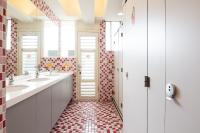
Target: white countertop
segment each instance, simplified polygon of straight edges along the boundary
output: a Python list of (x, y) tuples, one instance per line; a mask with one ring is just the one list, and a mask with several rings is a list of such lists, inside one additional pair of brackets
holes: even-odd
[(6, 92), (6, 108), (8, 108), (30, 97), (55, 84), (69, 76), (73, 74), (72, 72), (68, 72), (64, 73), (54, 73), (50, 76), (47, 74), (42, 74), (38, 77), (41, 78), (48, 78), (48, 80), (43, 81), (31, 82), (27, 80), (34, 79), (34, 77), (32, 76), (23, 76), (23, 78), (19, 78), (15, 81), (14, 82), (12, 86), (28, 86), (24, 89), (16, 89), (11, 91), (12, 88), (6, 87), (10, 89), (7, 89)]

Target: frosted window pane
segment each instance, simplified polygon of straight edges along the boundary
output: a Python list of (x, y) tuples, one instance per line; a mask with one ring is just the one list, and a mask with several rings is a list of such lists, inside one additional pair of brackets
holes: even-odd
[[(57, 52), (59, 47), (58, 44), (59, 46), (59, 29), (58, 25), (57, 25), (50, 21), (45, 21), (44, 24), (44, 46), (43, 50), (44, 54), (45, 57), (54, 56), (58, 56)], [(52, 51), (54, 51), (53, 54), (52, 53), (51, 55)]]
[(75, 22), (73, 21), (62, 21), (61, 24), (61, 55), (62, 57), (66, 57), (70, 56), (75, 52), (73, 52), (75, 49)]

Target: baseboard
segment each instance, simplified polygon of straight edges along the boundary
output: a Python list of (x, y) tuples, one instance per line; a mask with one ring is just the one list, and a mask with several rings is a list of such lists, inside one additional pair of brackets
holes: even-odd
[(123, 121), (123, 115), (120, 110), (119, 107), (118, 107), (116, 102), (113, 96), (112, 95), (112, 100), (117, 110), (118, 114), (119, 114), (122, 121)]

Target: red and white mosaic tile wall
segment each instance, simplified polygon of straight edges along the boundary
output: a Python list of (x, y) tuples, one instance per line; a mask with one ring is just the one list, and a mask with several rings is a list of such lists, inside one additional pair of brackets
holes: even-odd
[(45, 1), (46, 0), (31, 0), (31, 3), (32, 1), (34, 5), (42, 12), (46, 15), (49, 19), (57, 24), (60, 24), (60, 20), (54, 13), (49, 6)]
[(101, 21), (100, 24), (99, 42), (100, 53), (99, 66), (99, 72), (100, 76), (99, 83), (99, 101), (103, 102), (107, 101), (111, 101), (112, 100), (112, 96), (114, 88), (114, 52), (110, 51), (107, 51), (106, 48), (105, 32), (106, 28), (106, 23), (105, 21)]
[[(100, 54), (99, 63), (99, 86), (99, 100), (100, 102), (104, 102), (111, 101), (114, 89), (114, 54), (112, 51), (108, 51), (106, 50), (105, 37), (105, 29), (106, 23), (105, 21), (101, 21), (100, 23), (99, 42), (99, 50)], [(41, 65), (44, 69), (45, 68), (47, 63), (51, 62), (53, 64), (54, 68), (54, 69), (58, 69), (63, 71), (72, 71), (74, 72), (73, 83), (73, 100), (77, 100), (77, 62), (76, 58), (42, 58), (41, 61)], [(66, 70), (65, 70), (64, 65), (67, 61), (68, 64), (71, 64), (69, 68)]]
[(16, 76), (17, 72), (17, 45), (18, 47), (17, 42), (17, 24), (16, 20), (12, 19), (11, 20), (11, 49), (8, 51), (6, 51), (6, 75), (9, 76), (11, 74), (15, 74)]
[[(46, 68), (46, 64), (49, 63), (53, 64), (53, 68), (54, 70), (67, 71), (72, 71), (74, 73), (73, 76), (73, 100), (75, 100), (76, 102), (77, 98), (77, 79), (76, 81), (77, 75), (77, 63), (76, 58), (61, 58), (57, 57), (59, 58), (42, 58), (40, 64), (42, 68)], [(65, 64), (69, 65), (68, 66), (67, 69), (65, 68)]]
[(5, 49), (6, 39), (6, 15), (7, 1), (5, 0), (0, 0), (0, 133), (6, 133), (6, 120), (5, 116), (6, 110), (6, 103), (5, 99), (6, 99), (5, 82), (6, 72), (5, 74), (6, 65), (5, 67), (6, 61), (6, 53)]

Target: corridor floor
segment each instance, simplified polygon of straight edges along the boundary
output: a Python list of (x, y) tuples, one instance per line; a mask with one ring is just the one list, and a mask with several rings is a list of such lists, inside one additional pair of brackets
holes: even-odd
[(113, 103), (111, 102), (106, 103), (90, 102), (79, 102), (77, 103), (71, 103), (65, 110), (61, 116), (52, 130), (51, 133), (122, 133), (122, 122), (118, 113)]

